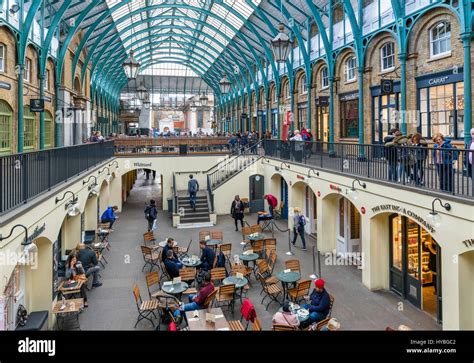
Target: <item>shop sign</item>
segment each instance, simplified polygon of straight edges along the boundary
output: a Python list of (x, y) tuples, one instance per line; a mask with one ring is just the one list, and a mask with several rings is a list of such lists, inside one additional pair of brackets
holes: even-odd
[(329, 96), (320, 96), (316, 98), (316, 106), (324, 107), (329, 106)]
[(0, 81), (0, 89), (12, 90), (11, 89), (11, 84), (4, 82)]
[(317, 193), (318, 198), (319, 197), (321, 197), (321, 193), (319, 190)]
[(134, 167), (141, 168), (145, 168), (149, 167), (150, 168), (152, 167), (152, 163), (151, 162), (149, 163), (135, 162), (134, 165)]
[(305, 177), (301, 175), (297, 175), (297, 179), (301, 180), (305, 180)]
[(350, 92), (352, 93), (348, 93), (340, 95), (340, 101), (346, 101), (355, 100), (359, 98), (359, 92)]
[(417, 87), (420, 88), (432, 87), (440, 85), (459, 82), (463, 82), (463, 67), (454, 67), (453, 69), (433, 74), (424, 75), (417, 78)]
[(361, 207), (361, 213), (364, 214), (366, 213), (366, 208), (365, 207)]
[(31, 243), (32, 241), (38, 237), (45, 231), (46, 225), (45, 223), (40, 227), (37, 226), (34, 231), (30, 234), (29, 235), (27, 242), (27, 243)]
[(30, 111), (33, 112), (44, 112), (44, 99), (32, 99), (30, 102)]
[(462, 241), (463, 244), (468, 248), (474, 247), (474, 239), (470, 239)]
[(408, 217), (417, 222), (421, 225), (427, 230), (432, 233), (435, 233), (436, 231), (432, 225), (428, 223), (425, 219), (418, 215), (414, 212), (405, 208), (399, 206), (388, 204), (380, 205), (372, 208), (372, 213), (385, 212), (391, 212), (401, 214)]
[(330, 184), (330, 189), (333, 190), (340, 192), (343, 190), (338, 186), (333, 184)]

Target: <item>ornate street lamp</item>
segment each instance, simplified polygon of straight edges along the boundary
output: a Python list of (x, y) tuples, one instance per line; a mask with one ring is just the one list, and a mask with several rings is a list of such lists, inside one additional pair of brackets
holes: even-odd
[(137, 88), (136, 93), (140, 101), (144, 102), (144, 101), (148, 99), (148, 92), (146, 88), (142, 84)]
[(137, 78), (140, 66), (140, 64), (134, 57), (134, 51), (130, 49), (130, 55), (128, 59), (123, 63), (123, 68), (127, 77), (129, 80)]
[(228, 79), (226, 75), (225, 74), (219, 83), (220, 89), (220, 90), (223, 95), (227, 95), (230, 91), (231, 86), (231, 82)]
[(279, 63), (285, 63), (289, 55), (291, 48), (292, 41), (291, 41), (289, 35), (284, 32), (285, 26), (284, 24), (280, 23), (278, 27), (280, 32), (271, 42), (271, 45), (275, 61)]
[(208, 98), (206, 94), (204, 93), (203, 93), (200, 98), (199, 100), (201, 104), (201, 106), (206, 107), (208, 104)]
[(441, 199), (437, 198), (435, 198), (432, 202), (432, 207), (431, 211), (427, 214), (427, 219), (432, 225), (436, 227), (440, 227), (441, 223), (441, 218), (437, 211), (435, 209), (435, 203), (438, 202), (446, 211), (450, 211), (452, 206), (448, 203), (443, 203)]

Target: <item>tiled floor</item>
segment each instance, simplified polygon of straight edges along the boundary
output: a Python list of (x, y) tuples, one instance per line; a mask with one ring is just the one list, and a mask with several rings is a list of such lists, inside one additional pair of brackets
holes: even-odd
[[(107, 253), (108, 263), (102, 273), (104, 285), (89, 292), (89, 306), (80, 316), (82, 330), (133, 330), (137, 315), (137, 310), (132, 293), (133, 284), (138, 283), (144, 298), (148, 296), (145, 281), (145, 275), (148, 269), (142, 272), (143, 260), (140, 249), (143, 239), (142, 234), (147, 229), (143, 211), (147, 200), (157, 199), (160, 194), (158, 177), (155, 181), (146, 181), (143, 174), (139, 174), (139, 178), (135, 185), (110, 238), (112, 247)], [(361, 271), (354, 267), (346, 266), (326, 266), (322, 265), (322, 277), (327, 281), (327, 289), (335, 298), (333, 316), (338, 318), (341, 323), (341, 330), (383, 330), (387, 326), (397, 327), (400, 323), (419, 330), (436, 330), (441, 328), (430, 315), (416, 308), (393, 293), (388, 291), (371, 292), (361, 283)], [(157, 235), (160, 240), (172, 235), (179, 243), (186, 245), (192, 237), (191, 252), (198, 254), (198, 229), (186, 229), (178, 230), (173, 228), (167, 212), (160, 212)], [(260, 285), (253, 279), (253, 286), (249, 293), (249, 297), (253, 302), (264, 329), (271, 329), (271, 316), (280, 307), (274, 303), (265, 312), (265, 307), (261, 305)], [(220, 216), (216, 228), (224, 231), (224, 240), (233, 245), (233, 254), (241, 252), (241, 233), (236, 231), (230, 216)], [(312, 273), (312, 259), (311, 252), (312, 242), (309, 238), (308, 251), (295, 250), (295, 258), (299, 258), (304, 278)], [(290, 258), (284, 254), (288, 248), (288, 234), (276, 233), (277, 241), (278, 262), (275, 271), (283, 270), (284, 261)], [(146, 321), (142, 321), (136, 329), (150, 330), (154, 328)], [(237, 304), (234, 318), (226, 312), (228, 318), (240, 319), (240, 304)], [(257, 216), (247, 216), (249, 223), (254, 224)]]

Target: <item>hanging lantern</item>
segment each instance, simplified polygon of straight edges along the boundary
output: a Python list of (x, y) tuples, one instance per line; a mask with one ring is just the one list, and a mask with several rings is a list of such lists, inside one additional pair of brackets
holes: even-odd
[(275, 61), (280, 63), (285, 62), (288, 58), (291, 48), (292, 42), (289, 37), (284, 31), (285, 27), (281, 22), (278, 27), (280, 32), (271, 42), (272, 49)]
[(208, 104), (208, 98), (206, 94), (204, 93), (203, 93), (200, 98), (199, 100), (201, 104), (201, 106), (206, 107)]
[(123, 68), (126, 75), (129, 80), (132, 79), (136, 79), (138, 75), (140, 64), (134, 57), (134, 51), (130, 49), (130, 55), (128, 59), (123, 63)]
[(224, 95), (226, 95), (230, 92), (231, 84), (226, 75), (224, 75), (219, 84), (221, 93)]
[(142, 84), (137, 88), (136, 93), (140, 101), (142, 101), (142, 102), (148, 99), (148, 92), (146, 88)]

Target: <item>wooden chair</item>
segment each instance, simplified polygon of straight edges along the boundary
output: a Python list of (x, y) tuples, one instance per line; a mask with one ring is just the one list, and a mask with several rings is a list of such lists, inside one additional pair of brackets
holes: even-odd
[(207, 230), (200, 230), (199, 233), (199, 241), (203, 241), (207, 238), (206, 237), (211, 235), (211, 232)]
[(235, 284), (230, 284), (228, 285), (224, 285), (220, 286), (217, 290), (218, 290), (215, 300), (215, 306), (219, 307), (226, 306), (230, 309), (233, 315), (234, 313), (235, 299), (236, 291)]
[(219, 284), (222, 284), (222, 279), (223, 281), (226, 277), (226, 269), (223, 267), (219, 267), (221, 268), (215, 268), (211, 269), (210, 273), (211, 275), (211, 281), (216, 282), (214, 281), (219, 281)]
[(253, 272), (253, 269), (247, 266), (245, 266), (242, 262), (239, 264), (231, 263), (231, 275), (236, 277), (237, 273), (241, 273), (249, 282), (250, 285), (250, 277)]
[(252, 230), (251, 227), (247, 226), (243, 227), (242, 228), (242, 236), (244, 241), (246, 237), (246, 236), (250, 234), (252, 234)]
[(319, 331), (326, 326), (327, 326), (328, 323), (330, 319), (330, 317), (328, 317), (323, 320), (317, 323), (316, 324), (314, 330)]
[(334, 302), (334, 297), (330, 294), (328, 294), (329, 296), (330, 301), (329, 310), (327, 317), (328, 318), (332, 317), (331, 316)]
[(139, 314), (136, 322), (134, 328), (135, 328), (141, 320), (145, 319), (151, 322), (154, 328), (155, 325), (151, 317), (152, 314), (156, 318), (154, 311), (158, 309), (158, 301), (154, 300), (149, 300), (143, 301), (141, 297), (140, 290), (137, 284), (134, 284), (133, 289), (133, 293), (137, 307), (138, 312)]
[(265, 238), (264, 241), (265, 256), (268, 260), (269, 255), (271, 251), (276, 251), (276, 238)]
[(223, 241), (223, 232), (221, 231), (211, 231), (211, 235), (210, 233), (211, 239)]
[(151, 231), (143, 234), (144, 245), (147, 246), (148, 242), (149, 243), (153, 245), (154, 245), (156, 240), (152, 231)]
[(266, 311), (268, 311), (268, 308), (270, 304), (274, 301), (280, 304), (281, 305), (280, 301), (278, 299), (279, 295), (282, 294), (282, 289), (280, 285), (278, 284), (268, 284), (260, 273), (257, 273), (257, 278), (260, 282), (262, 286), (263, 291), (265, 292), (265, 296), (263, 298), (261, 302), (262, 305), (267, 298), (270, 300), (266, 306)]
[[(190, 286), (192, 285), (195, 280), (196, 276), (196, 268), (192, 267), (187, 267), (179, 270), (179, 277), (180, 275), (182, 281), (186, 282)], [(186, 292), (189, 294), (192, 292)]]
[(203, 308), (208, 308), (212, 304), (215, 299), (218, 292), (218, 289), (214, 289), (214, 291), (208, 295), (204, 301), (203, 306)]
[[(161, 289), (159, 274), (157, 271), (152, 271), (146, 275), (146, 282), (149, 295), (150, 299), (156, 298), (156, 296), (160, 293)], [(149, 288), (153, 288), (155, 286), (159, 287), (153, 291)]]
[(152, 248), (145, 246), (140, 246), (143, 257), (145, 263), (142, 269), (142, 272), (146, 266), (150, 264), (150, 272), (151, 272), (154, 266), (160, 268), (159, 262), (161, 261), (160, 254), (152, 250)]
[(297, 272), (301, 274), (300, 264), (299, 260), (293, 259), (294, 260), (289, 260), (285, 261), (285, 269), (289, 269), (293, 272)]
[(274, 276), (272, 276), (272, 273), (266, 261), (262, 259), (257, 261), (257, 267), (259, 271), (259, 272), (262, 276), (267, 284), (275, 284), (279, 283), (279, 280)]
[(241, 200), (244, 206), (244, 213), (248, 213), (250, 210), (249, 203), (249, 199), (247, 198), (241, 198)]
[(298, 281), (296, 287), (288, 289), (288, 294), (290, 298), (293, 302), (297, 303), (310, 293), (309, 292), (311, 285), (311, 280), (301, 280), (303, 281)]
[(264, 247), (264, 240), (256, 240), (253, 244), (253, 252), (256, 253), (261, 257), (263, 257)]
[(160, 277), (163, 281), (165, 279), (169, 281), (172, 281), (172, 279), (167, 270), (165, 264), (164, 266), (164, 262), (160, 260), (160, 264), (162, 273)]
[(274, 331), (295, 331), (298, 329), (292, 326), (281, 324), (273, 324), (272, 329)]
[(249, 228), (251, 228), (251, 233), (262, 233), (262, 228), (261, 226), (257, 224), (258, 225), (253, 225)]
[(276, 264), (277, 259), (277, 255), (276, 250), (274, 250), (269, 253), (268, 260), (267, 262), (270, 269), (272, 269), (271, 270), (272, 275)]
[(189, 252), (190, 247), (192, 243), (192, 239), (191, 238), (188, 244), (187, 248), (179, 247), (178, 246), (177, 253), (179, 258), (187, 257), (187, 256)]
[(252, 331), (262, 331), (262, 329), (260, 321), (258, 317), (255, 317), (254, 321), (252, 325)]
[(245, 331), (245, 329), (241, 321), (237, 320), (235, 321), (228, 321), (229, 326), (231, 331)]

